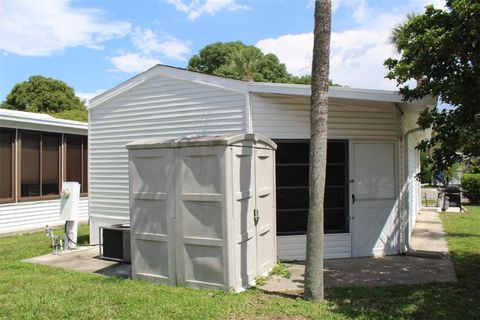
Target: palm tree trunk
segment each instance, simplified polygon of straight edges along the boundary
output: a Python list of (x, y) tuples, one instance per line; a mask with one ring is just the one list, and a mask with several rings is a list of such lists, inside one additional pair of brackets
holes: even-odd
[(310, 127), (311, 132), (310, 143), (310, 179), (309, 183), (310, 201), (308, 218), (305, 281), (305, 289), (304, 294), (306, 299), (322, 302), (324, 297), (323, 261), (324, 245), (324, 199), (326, 168), (327, 140), (328, 96), (331, 23), (331, 0), (316, 0), (315, 6), (314, 42), (312, 68)]

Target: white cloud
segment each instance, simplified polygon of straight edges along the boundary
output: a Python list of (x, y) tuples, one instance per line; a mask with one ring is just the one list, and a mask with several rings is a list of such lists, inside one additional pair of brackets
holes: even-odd
[(339, 8), (344, 7), (352, 10), (352, 15), (354, 19), (358, 22), (360, 22), (365, 21), (368, 16), (369, 12), (368, 6), (366, 0), (333, 0), (332, 5), (332, 12), (336, 12)]
[(102, 48), (102, 43), (110, 39), (125, 36), (131, 28), (130, 23), (121, 21), (107, 21), (102, 12), (94, 9), (80, 9), (72, 7), (68, 1), (52, 0), (47, 2), (41, 1), (0, 1), (0, 32), (1, 36), (0, 49), (10, 53), (27, 56), (48, 56), (69, 47), (78, 47), (82, 46), (97, 49)]
[(118, 56), (112, 57), (109, 58), (109, 61), (114, 65), (116, 69), (112, 71), (119, 71), (129, 73), (137, 73), (142, 72), (152, 67), (157, 64), (161, 63), (161, 61), (155, 58), (149, 57), (141, 54), (135, 53), (126, 53)]
[(446, 5), (446, 1), (444, 0), (422, 0), (418, 2), (421, 6), (421, 10), (422, 9), (427, 5), (432, 4), (435, 8), (440, 9), (444, 9), (445, 5)]
[(205, 14), (212, 15), (221, 10), (234, 11), (243, 9), (244, 10), (251, 10), (251, 8), (245, 5), (240, 5), (235, 2), (235, 0), (193, 0), (189, 1), (179, 0), (164, 0), (168, 3), (174, 5), (177, 10), (186, 13), (189, 20), (194, 20), (201, 16)]
[(150, 29), (146, 29), (144, 30), (137, 28), (134, 33), (132, 40), (133, 44), (142, 51), (145, 55), (151, 55), (152, 53), (156, 53), (168, 58), (184, 61), (188, 59), (185, 57), (191, 53), (190, 42), (177, 39), (171, 36), (167, 36), (163, 39), (159, 39), (158, 35)]
[[(362, 28), (348, 30), (341, 32), (332, 32), (331, 41), (330, 70), (330, 77), (334, 82), (352, 87), (379, 89), (395, 89), (397, 83), (384, 78), (388, 70), (383, 65), (384, 60), (397, 54), (390, 42), (390, 31), (395, 24), (399, 22), (398, 18), (386, 14), (378, 16), (374, 22), (365, 23)], [(313, 44), (313, 33), (308, 33), (292, 35), (284, 35), (277, 38), (263, 39), (255, 45), (266, 53), (275, 53), (282, 62), (286, 64), (288, 71), (296, 75), (310, 74), (311, 67)]]
[(75, 92), (75, 95), (81, 99), (82, 100), (87, 101), (100, 94), (105, 91), (104, 89), (100, 89), (93, 92)]
[(265, 53), (273, 53), (277, 55), (281, 62), (285, 63), (289, 72), (295, 75), (301, 75), (308, 74), (311, 68), (313, 41), (313, 33), (305, 33), (303, 34), (298, 34), (294, 35), (290, 34), (281, 36), (277, 38), (272, 38), (260, 40), (256, 45), (259, 48)]

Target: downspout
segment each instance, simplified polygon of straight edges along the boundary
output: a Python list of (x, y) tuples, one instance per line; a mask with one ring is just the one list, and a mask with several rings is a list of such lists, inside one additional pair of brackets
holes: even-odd
[(251, 93), (249, 90), (246, 94), (245, 113), (245, 129), (246, 133), (253, 133), (252, 116), (252, 98)]
[[(400, 249), (400, 253), (405, 255), (412, 256), (427, 258), (440, 259), (444, 259), (445, 255), (440, 252), (417, 250), (410, 247), (410, 241), (408, 231), (408, 224), (403, 232), (404, 242)], [(404, 142), (405, 172), (404, 177), (408, 187), (408, 168), (409, 164), (408, 153), (408, 137), (415, 132), (422, 131), (423, 129), (419, 127), (406, 131), (402, 136), (402, 141)], [(407, 216), (409, 220), (409, 204), (407, 203)], [(402, 225), (402, 215), (400, 215), (400, 225)], [(406, 196), (408, 201), (409, 193), (409, 187)]]
[[(402, 135), (401, 141), (403, 141), (404, 145), (404, 180), (407, 185), (406, 197), (409, 201), (409, 194), (410, 188), (408, 180), (409, 174), (408, 170), (409, 166), (408, 149), (408, 139), (410, 135), (416, 132), (424, 130), (422, 128), (418, 127), (407, 131)], [(410, 247), (410, 243), (408, 231), (409, 229), (409, 220), (408, 225), (403, 231), (404, 242), (400, 249), (401, 253), (414, 252), (415, 250)], [(406, 206), (407, 215), (407, 219), (409, 219), (409, 203), (407, 200)], [(403, 215), (400, 215), (400, 225), (403, 226)]]

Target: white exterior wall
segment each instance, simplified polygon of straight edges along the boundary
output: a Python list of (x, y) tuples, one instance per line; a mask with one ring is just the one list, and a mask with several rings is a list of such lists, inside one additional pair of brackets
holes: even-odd
[[(279, 258), (286, 261), (295, 261), (293, 260), (301, 261), (305, 260), (306, 244), (306, 235), (292, 235), (290, 236), (277, 236), (277, 246), (278, 250), (277, 254)], [(324, 254), (324, 258), (329, 259), (351, 257), (351, 234), (347, 233), (348, 234), (325, 234)]]
[[(369, 140), (398, 140), (400, 135), (399, 121), (395, 107), (393, 103), (344, 100), (336, 100), (329, 102), (328, 139)], [(310, 139), (310, 102), (309, 97), (303, 97), (257, 94), (251, 96), (252, 105), (251, 107), (253, 132), (265, 135), (272, 139)], [(284, 260), (305, 260), (306, 235), (277, 237), (278, 257)], [(325, 258), (338, 258), (351, 257), (352, 253), (351, 242), (351, 232), (342, 234), (325, 234)]]
[(420, 210), (421, 202), (421, 184), (416, 177), (419, 172), (420, 174), (420, 160), (419, 151), (414, 148), (417, 144), (416, 140), (412, 137), (408, 137), (408, 149), (407, 153), (408, 161), (408, 175), (407, 180), (408, 186), (408, 207), (409, 219), (408, 240), (410, 240), (416, 220), (418, 211)]
[[(52, 200), (23, 201), (0, 204), (0, 235), (43, 228), (47, 225), (51, 226), (64, 224), (66, 222), (58, 219), (60, 211), (60, 199)], [(0, 127), (22, 130), (30, 130), (42, 132), (51, 132), (61, 134), (70, 134), (87, 136), (88, 132), (88, 125), (82, 122), (60, 119), (55, 118), (46, 114), (42, 114), (4, 109), (0, 109)], [(81, 197), (79, 204), (79, 221), (88, 221), (88, 197)], [(14, 179), (16, 180), (18, 175), (18, 162), (15, 166)], [(62, 159), (62, 163), (63, 169), (65, 164), (65, 157), (63, 154)], [(16, 181), (15, 188), (19, 184)], [(16, 150), (14, 152), (18, 153), (20, 151)], [(65, 181), (64, 176), (61, 181)], [(15, 158), (18, 161), (19, 157)]]
[(143, 138), (158, 138), (205, 134), (210, 135), (232, 133), (244, 133), (246, 129), (246, 94), (163, 76), (157, 76), (90, 110), (89, 170), (90, 194), (91, 242), (98, 242), (98, 227), (129, 220), (128, 152), (125, 147), (126, 143)]
[[(53, 200), (47, 200), (23, 202), (3, 204), (0, 205), (0, 234), (4, 234), (29, 230), (43, 228), (47, 225), (52, 226), (64, 224), (66, 222), (59, 219), (60, 207), (60, 199)], [(88, 197), (81, 197), (79, 204), (79, 221), (88, 221)]]
[(402, 233), (402, 244), (403, 250), (406, 250), (412, 234), (416, 221), (418, 212), (421, 208), (421, 184), (416, 177), (420, 170), (420, 152), (415, 148), (421, 140), (430, 135), (430, 132), (418, 131), (416, 123), (419, 115), (418, 111), (403, 112), (401, 119), (402, 130), (401, 153), (401, 173), (400, 177), (401, 181), (401, 207), (402, 223), (401, 227)]
[[(394, 105), (386, 103), (361, 101), (353, 102), (330, 101), (329, 105), (328, 126), (328, 139), (379, 139), (390, 140), (399, 138), (398, 122)], [(265, 135), (272, 139), (308, 139), (310, 135), (310, 122), (309, 118), (310, 102), (309, 98), (277, 95), (252, 95), (252, 118), (253, 132)]]

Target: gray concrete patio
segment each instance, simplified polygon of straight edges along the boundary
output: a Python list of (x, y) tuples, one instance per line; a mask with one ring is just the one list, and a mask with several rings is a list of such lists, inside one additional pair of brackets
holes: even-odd
[[(436, 282), (448, 282), (457, 281), (453, 265), (449, 259), (448, 248), (441, 222), (436, 212), (423, 211), (419, 214), (414, 230), (411, 243), (412, 251), (412, 256), (390, 256), (373, 258), (354, 258), (325, 260), (324, 278), (326, 287), (374, 286), (382, 286), (403, 285)], [(288, 279), (278, 276), (272, 276), (261, 289), (268, 292), (285, 294), (302, 295), (304, 283), (304, 263), (290, 263), (286, 265), (293, 275)], [(422, 257), (422, 256), (437, 257), (433, 258)]]
[[(433, 282), (445, 282), (456, 281), (454, 269), (448, 254), (448, 248), (441, 223), (437, 213), (425, 211), (419, 215), (413, 234), (411, 243), (414, 251), (420, 253), (416, 256), (392, 256), (373, 258), (335, 259), (325, 260), (325, 287), (370, 286), (383, 286), (413, 284)], [(127, 278), (131, 276), (131, 265), (99, 259), (99, 247), (84, 247), (70, 252), (46, 255), (24, 260), (27, 262), (44, 264), (76, 271), (94, 273), (103, 275)], [(304, 263), (288, 263), (288, 268), (292, 273), (292, 277), (288, 279), (277, 276), (272, 276), (261, 289), (268, 292), (286, 294), (299, 295), (303, 294), (304, 276)], [(436, 259), (421, 257), (427, 253), (439, 253), (440, 259)]]
[(43, 264), (75, 271), (93, 273), (109, 276), (113, 276), (125, 278), (131, 277), (131, 265), (128, 264), (105, 260), (99, 258), (99, 250), (98, 246), (92, 246), (88, 247), (80, 247), (75, 250), (64, 252), (60, 252), (56, 254), (49, 254), (23, 260), (25, 262)]

